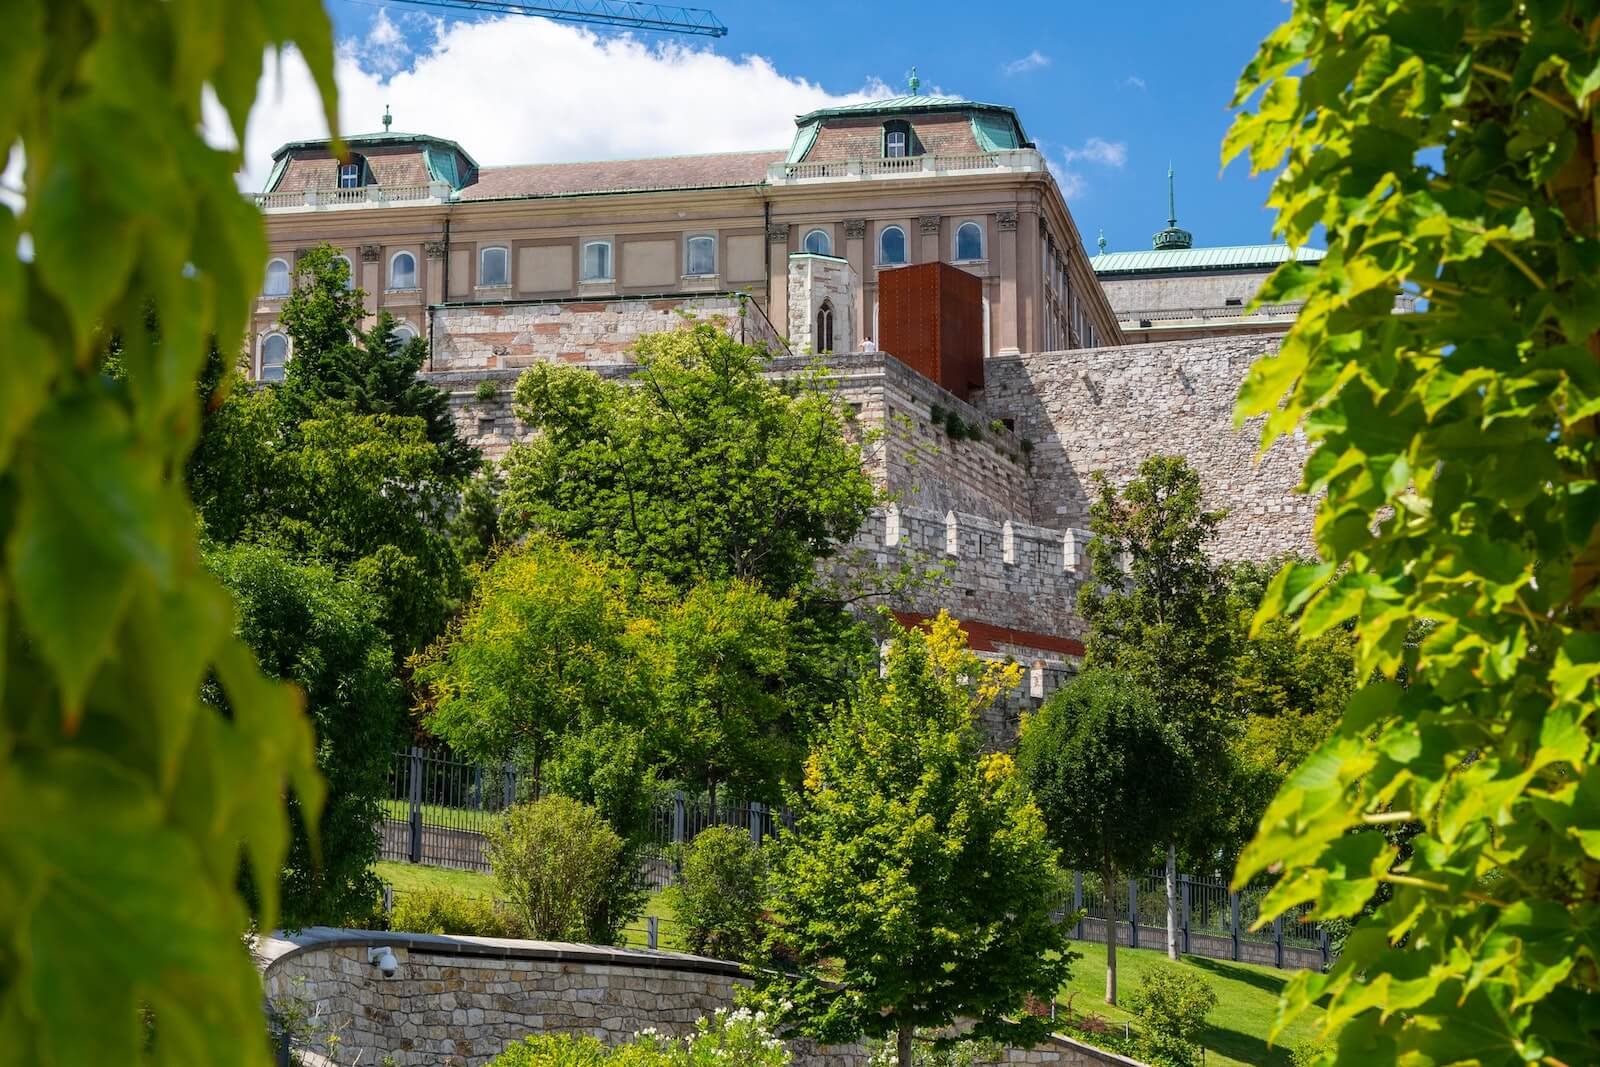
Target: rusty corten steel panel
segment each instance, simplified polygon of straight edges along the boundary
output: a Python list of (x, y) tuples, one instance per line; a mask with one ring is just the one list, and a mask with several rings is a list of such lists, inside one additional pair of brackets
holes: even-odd
[(879, 276), (878, 344), (880, 348), (963, 399), (983, 384), (983, 340), (982, 281), (973, 275), (941, 261), (882, 271)]

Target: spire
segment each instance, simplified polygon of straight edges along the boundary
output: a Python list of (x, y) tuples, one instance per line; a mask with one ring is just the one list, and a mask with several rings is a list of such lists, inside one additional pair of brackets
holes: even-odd
[(1107, 241), (1102, 227), (1099, 231), (1097, 243), (1098, 249), (1100, 254), (1104, 254), (1107, 249)]
[(1168, 226), (1154, 235), (1151, 242), (1155, 250), (1176, 250), (1192, 248), (1192, 233), (1177, 226), (1175, 207), (1174, 171), (1169, 160), (1168, 179)]
[(384, 132), (388, 134), (392, 121), (392, 116), (388, 105), (386, 104), (382, 122), (384, 128)]
[(920, 80), (917, 74), (917, 69), (914, 65), (911, 69), (908, 82), (910, 95), (914, 96), (919, 95), (920, 84)]

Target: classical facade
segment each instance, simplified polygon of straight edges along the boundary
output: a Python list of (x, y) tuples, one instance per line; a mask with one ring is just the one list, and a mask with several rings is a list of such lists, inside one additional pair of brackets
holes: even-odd
[[(271, 254), (248, 361), (253, 376), (274, 379), (292, 354), (275, 321), (298, 251), (326, 240), (342, 250), (373, 314), (387, 309), (402, 322), (402, 333), (427, 335), (441, 354), (453, 345), (440, 326), (444, 310), (487, 308), (501, 318), (553, 303), (590, 304), (744, 294), (795, 350), (843, 350), (847, 322), (851, 346), (875, 336), (879, 277), (902, 266), (943, 260), (981, 279), (986, 355), (1120, 343), (1116, 317), (1094, 277), (1076, 225), (1054, 179), (1011, 108), (950, 97), (913, 95), (802, 114), (788, 149), (630, 160), (484, 167), (462, 146), (439, 137), (388, 132), (347, 137), (345, 157), (336, 159), (327, 140), (294, 142), (279, 148), (267, 189), (254, 197), (266, 215)], [(846, 308), (831, 302), (833, 338), (818, 337), (813, 308), (791, 322), (791, 267), (819, 274), (805, 257), (838, 261), (851, 277)], [(495, 329), (502, 359), (547, 356), (527, 331)], [(632, 338), (613, 332), (603, 340), (620, 352)]]

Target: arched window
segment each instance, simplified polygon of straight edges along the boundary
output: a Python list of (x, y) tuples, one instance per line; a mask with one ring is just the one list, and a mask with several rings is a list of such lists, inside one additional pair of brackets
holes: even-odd
[(415, 257), (411, 253), (402, 251), (395, 254), (390, 260), (388, 288), (392, 290), (412, 290), (417, 288), (417, 274)]
[(818, 228), (809, 231), (804, 238), (803, 247), (805, 252), (821, 255), (832, 255), (831, 236), (826, 230)]
[(290, 282), (291, 274), (289, 266), (285, 260), (276, 258), (269, 261), (263, 293), (268, 297), (286, 296), (290, 291)]
[(586, 243), (583, 247), (581, 281), (603, 281), (612, 279), (612, 250), (610, 241), (594, 241)]
[(509, 251), (503, 247), (488, 247), (481, 250), (478, 285), (482, 287), (506, 287), (510, 285), (509, 268)]
[(905, 232), (900, 226), (890, 225), (880, 231), (878, 264), (883, 265), (904, 265), (907, 261), (907, 244)]
[(403, 321), (398, 321), (394, 328), (393, 335), (396, 348), (402, 347), (411, 340), (419, 336), (417, 331), (410, 323)]
[(348, 256), (342, 255), (336, 255), (335, 259), (343, 262), (345, 266), (345, 286), (346, 290), (355, 288), (355, 271), (353, 266), (353, 262)]
[(984, 259), (983, 232), (979, 223), (969, 221), (961, 224), (957, 229), (955, 255), (955, 261), (975, 261)]
[(815, 346), (817, 354), (827, 354), (832, 352), (834, 347), (834, 311), (830, 299), (824, 299), (817, 313), (815, 337)]
[(911, 125), (905, 120), (892, 120), (885, 123), (883, 129), (883, 154), (885, 158), (902, 158), (914, 155)]
[(687, 238), (685, 249), (685, 274), (689, 276), (706, 276), (716, 274), (716, 239), (708, 235), (698, 235)]
[(273, 382), (283, 381), (289, 349), (288, 337), (280, 333), (270, 333), (263, 338), (261, 343), (258, 376), (259, 380)]

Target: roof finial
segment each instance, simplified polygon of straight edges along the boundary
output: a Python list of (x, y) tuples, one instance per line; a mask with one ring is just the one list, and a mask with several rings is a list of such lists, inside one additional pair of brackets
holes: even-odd
[(909, 79), (909, 91), (911, 96), (919, 95), (920, 84), (920, 80), (917, 74), (917, 69), (914, 65), (911, 69)]
[(1102, 227), (1099, 231), (1097, 243), (1098, 249), (1101, 254), (1105, 253), (1107, 249), (1107, 241)]
[(1192, 233), (1177, 226), (1175, 207), (1174, 172), (1172, 164), (1169, 159), (1168, 178), (1169, 218), (1167, 227), (1154, 235), (1152, 239), (1153, 248), (1157, 250), (1178, 250), (1192, 248)]
[(384, 132), (388, 134), (392, 121), (392, 116), (390, 112), (389, 105), (386, 104), (382, 122), (384, 128)]
[(1173, 165), (1169, 159), (1168, 179), (1169, 191), (1169, 211), (1168, 228), (1175, 228), (1177, 224), (1175, 212), (1174, 175)]

